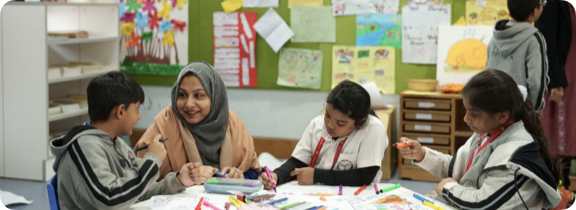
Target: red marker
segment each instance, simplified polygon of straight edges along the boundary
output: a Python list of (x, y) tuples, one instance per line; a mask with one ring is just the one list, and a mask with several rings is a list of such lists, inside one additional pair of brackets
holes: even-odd
[(195, 210), (201, 210), (201, 208), (203, 201), (203, 197), (202, 197), (196, 207)]
[(354, 194), (355, 195), (357, 195), (363, 191), (366, 187), (366, 185), (363, 185), (362, 187), (357, 190)]
[(403, 143), (395, 143), (391, 146), (400, 147), (411, 147), (407, 144)]

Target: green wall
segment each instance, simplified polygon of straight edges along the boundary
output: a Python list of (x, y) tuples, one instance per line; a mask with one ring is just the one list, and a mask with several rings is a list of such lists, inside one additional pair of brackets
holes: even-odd
[[(189, 47), (188, 51), (189, 55), (188, 62), (202, 60), (212, 64), (213, 62), (213, 34), (212, 15), (214, 11), (223, 11), (218, 0), (189, 0)], [(356, 23), (356, 16), (336, 16), (336, 43), (297, 43), (287, 42), (284, 47), (320, 50), (324, 53), (323, 63), (321, 91), (329, 91), (331, 86), (332, 48), (333, 45), (355, 45)], [(309, 89), (293, 88), (276, 85), (278, 70), (278, 63), (279, 55), (272, 50), (262, 37), (258, 35), (256, 42), (256, 61), (258, 73), (258, 89), (265, 89), (294, 90), (311, 90)], [(405, 64), (401, 62), (402, 58), (402, 50), (396, 49), (396, 69), (395, 73), (396, 77), (396, 94), (407, 88), (406, 78), (436, 78), (436, 65)], [(176, 80), (176, 76), (132, 75), (141, 85), (155, 85), (172, 86)], [(465, 15), (465, 0), (444, 0), (445, 4), (451, 4), (452, 20), (453, 24), (459, 17)], [(274, 9), (290, 26), (290, 9), (287, 8), (287, 0), (279, 0), (280, 6)], [(257, 11), (259, 19), (265, 12), (269, 8), (243, 8), (239, 11)], [(400, 0), (400, 12), (402, 6), (406, 4), (408, 0)], [(328, 6), (331, 5), (331, 0), (324, 0), (324, 5)]]

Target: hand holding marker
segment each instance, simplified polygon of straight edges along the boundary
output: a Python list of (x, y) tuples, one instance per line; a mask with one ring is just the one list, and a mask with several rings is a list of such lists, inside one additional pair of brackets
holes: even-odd
[[(146, 144), (146, 145), (140, 147), (136, 149), (136, 151), (140, 151), (149, 147), (150, 144)], [(163, 138), (165, 139), (161, 139), (158, 141), (163, 142), (167, 140), (169, 139), (167, 138)]]
[(395, 143), (391, 146), (400, 147), (409, 147), (411, 146), (405, 143)]

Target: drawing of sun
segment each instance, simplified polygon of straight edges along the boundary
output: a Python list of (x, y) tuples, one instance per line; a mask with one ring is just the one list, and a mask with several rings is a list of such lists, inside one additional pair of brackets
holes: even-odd
[(389, 195), (385, 197), (377, 200), (376, 203), (377, 204), (392, 204), (403, 205), (407, 203), (406, 199), (404, 199), (397, 195)]
[(444, 68), (446, 72), (476, 72), (484, 70), (487, 59), (487, 46), (481, 41), (477, 39), (472, 38), (468, 39), (464, 39), (457, 42), (451, 47), (448, 53), (447, 60), (444, 62), (447, 64)]

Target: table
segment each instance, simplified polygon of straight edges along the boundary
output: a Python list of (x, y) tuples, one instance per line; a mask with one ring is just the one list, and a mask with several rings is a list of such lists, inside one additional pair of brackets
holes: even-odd
[[(413, 191), (403, 187), (387, 192), (376, 195), (373, 185), (367, 186), (358, 196), (354, 196), (354, 192), (360, 187), (343, 187), (343, 196), (338, 196), (338, 186), (315, 185), (300, 186), (296, 181), (284, 184), (277, 187), (277, 196), (273, 200), (284, 197), (288, 197), (292, 200), (305, 201), (311, 202), (309, 206), (316, 205), (327, 205), (330, 209), (337, 209), (341, 210), (345, 209), (376, 209), (375, 204), (370, 204), (370, 202), (381, 201), (386, 197), (400, 201), (400, 204), (396, 204), (397, 209), (421, 209), (432, 210), (432, 208), (426, 207), (418, 200), (412, 196), (415, 193)], [(211, 203), (219, 207), (223, 207), (228, 198), (228, 194), (207, 194), (204, 190), (203, 186), (193, 186), (188, 188), (183, 192), (175, 195), (184, 195), (196, 198), (193, 206), (201, 196), (209, 199)], [(131, 206), (130, 210), (148, 210), (152, 203), (150, 199)], [(303, 194), (311, 194), (309, 193), (337, 194), (333, 196), (322, 196), (328, 201), (321, 201), (319, 196), (307, 196)], [(452, 207), (435, 200), (431, 199), (437, 205), (447, 210), (456, 209)], [(379, 189), (394, 185), (389, 183), (378, 183)], [(158, 207), (154, 209), (164, 209), (164, 207)], [(230, 209), (236, 209), (233, 205)], [(303, 205), (300, 209), (306, 209)], [(354, 203), (356, 208), (350, 204)], [(385, 205), (395, 205), (390, 203)], [(391, 196), (396, 195), (400, 197)], [(205, 207), (202, 209), (209, 209)]]

